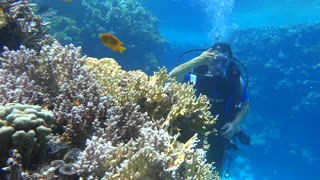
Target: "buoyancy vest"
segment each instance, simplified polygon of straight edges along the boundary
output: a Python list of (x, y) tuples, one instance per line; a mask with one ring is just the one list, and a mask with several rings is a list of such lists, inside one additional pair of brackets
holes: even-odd
[(248, 93), (246, 88), (245, 90), (245, 81), (241, 78), (240, 73), (237, 67), (234, 63), (230, 63), (226, 72), (226, 77), (221, 77), (209, 76), (205, 74), (198, 74), (190, 73), (185, 75), (184, 82), (189, 82), (194, 84), (196, 91), (196, 95), (202, 94), (207, 96), (210, 102), (211, 106), (210, 110), (213, 115), (219, 115), (219, 118), (222, 125), (233, 120), (238, 110), (234, 107), (241, 107), (242, 103), (248, 100)]

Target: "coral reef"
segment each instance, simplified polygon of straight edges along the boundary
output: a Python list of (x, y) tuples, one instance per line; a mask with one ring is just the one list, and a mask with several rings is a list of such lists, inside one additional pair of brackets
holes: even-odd
[(6, 177), (9, 179), (13, 179), (20, 180), (22, 175), (22, 171), (21, 156), (18, 151), (18, 150), (15, 149), (11, 151), (10, 159), (9, 157), (7, 161), (7, 166), (1, 169), (4, 171), (9, 172), (9, 175)]
[[(89, 29), (97, 29), (103, 31), (107, 31), (116, 33), (127, 45), (135, 45), (131, 47), (131, 52), (135, 52), (138, 54), (143, 54), (147, 55), (154, 52), (155, 49), (159, 50), (163, 47), (164, 40), (161, 36), (157, 27), (158, 19), (155, 17), (148, 11), (142, 5), (136, 1), (130, 0), (124, 1), (107, 1), (103, 2), (97, 1), (84, 1), (84, 5), (87, 11), (90, 16), (86, 16), (85, 23), (87, 26), (92, 27)], [(109, 29), (105, 29), (106, 25), (108, 25)], [(141, 56), (137, 60), (141, 61)]]
[[(63, 46), (46, 35), (47, 24), (33, 12), (36, 7), (28, 0), (12, 1), (14, 0), (0, 1), (0, 43), (1, 47), (0, 86), (0, 122), (1, 166), (5, 166), (5, 160), (8, 159), (5, 169), (9, 178), (21, 179), (23, 175), (33, 179), (72, 178), (79, 178), (132, 179), (150, 178), (155, 179), (218, 179), (211, 164), (205, 163), (205, 149), (202, 142), (215, 120), (210, 114), (207, 99), (203, 96), (197, 98), (191, 85), (182, 85), (169, 78), (164, 67), (150, 77), (142, 71), (123, 71), (115, 60), (86, 58), (81, 55), (81, 49), (71, 45)], [(157, 28), (157, 20), (136, 1), (84, 1), (84, 13), (80, 23), (64, 17), (51, 19), (55, 25), (72, 24), (72, 27), (57, 35), (67, 42), (74, 41), (69, 34), (76, 32), (78, 36), (85, 32), (95, 38), (98, 33), (110, 31), (116, 35), (121, 34), (121, 39), (129, 46), (127, 54), (135, 69), (142, 66), (151, 71), (158, 63), (157, 57), (162, 51), (164, 42)], [(123, 56), (120, 61), (130, 61)], [(103, 46), (97, 51), (105, 51)], [(27, 169), (31, 174), (23, 174)], [(84, 42), (92, 42), (84, 38)], [(83, 28), (77, 28), (78, 23)], [(13, 153), (10, 159), (10, 149)]]
[[(0, 58), (4, 65), (0, 70), (1, 78), (0, 82), (1, 86), (0, 97), (3, 106), (34, 107), (37, 111), (41, 111), (41, 105), (51, 111), (50, 123), (40, 119), (39, 112), (25, 108), (20, 111), (37, 114), (17, 117), (6, 112), (1, 123), (2, 137), (38, 137), (38, 132), (48, 136), (59, 127), (63, 127), (62, 136), (57, 134), (58, 138), (46, 143), (46, 147), (50, 146), (50, 152), (57, 155), (50, 155), (50, 160), (58, 160), (70, 153), (68, 145), (60, 141), (65, 141), (80, 149), (85, 148), (79, 160), (71, 155), (72, 163), (77, 163), (80, 167), (73, 164), (59, 167), (59, 172), (44, 167), (41, 172), (32, 174), (32, 178), (41, 177), (62, 177), (60, 170), (63, 167), (70, 170), (74, 169), (77, 177), (79, 172), (82, 177), (104, 177), (108, 179), (124, 179), (148, 177), (169, 178), (192, 177), (200, 179), (213, 177), (213, 169), (211, 165), (205, 163), (203, 144), (191, 137), (198, 133), (201, 141), (205, 139), (206, 134), (215, 120), (208, 112), (208, 100), (203, 96), (196, 98), (191, 85), (180, 85), (168, 77), (167, 71), (163, 68), (150, 77), (141, 71), (125, 71), (112, 59), (103, 59), (85, 58), (81, 56), (80, 49), (71, 45), (63, 47), (57, 42), (51, 45), (44, 46), (39, 53), (21, 46), (20, 50), (10, 51), (7, 47)], [(13, 148), (18, 149), (22, 156), (22, 166), (28, 168), (29, 163), (36, 163), (29, 154), (33, 149), (28, 146), (33, 143), (26, 144), (18, 142), (14, 146), (6, 145), (6, 152)], [(135, 161), (140, 159), (146, 164), (136, 164)], [(38, 151), (45, 150), (44, 146), (38, 146)], [(190, 137), (192, 142), (192, 148), (188, 148), (190, 143)], [(132, 174), (139, 169), (140, 174)], [(15, 113), (22, 114), (16, 110), (11, 110)], [(45, 161), (44, 157), (39, 157), (41, 161)], [(182, 132), (178, 140), (178, 132)], [(38, 106), (26, 105), (28, 104), (35, 104)], [(47, 138), (41, 142), (48, 142)], [(9, 126), (13, 124), (16, 129)], [(29, 151), (25, 151), (27, 145)], [(31, 128), (36, 128), (33, 132)], [(38, 142), (38, 138), (34, 141)], [(87, 141), (87, 145), (83, 144)], [(197, 143), (199, 147), (195, 147)]]
[[(254, 108), (250, 112), (246, 124), (247, 128), (252, 136), (252, 150), (258, 152), (263, 152), (267, 159), (274, 157), (274, 153), (278, 151), (279, 146), (289, 150), (278, 155), (278, 157), (285, 156), (289, 153), (295, 159), (299, 156), (302, 166), (307, 164), (307, 158), (303, 160), (301, 153), (295, 149), (307, 149), (311, 148), (313, 152), (316, 151), (318, 145), (313, 141), (309, 143), (306, 139), (313, 139), (314, 137), (310, 130), (314, 128), (314, 123), (307, 123), (301, 119), (313, 121), (317, 118), (320, 105), (320, 93), (319, 89), (320, 85), (319, 72), (319, 47), (320, 37), (318, 33), (320, 29), (320, 23), (307, 23), (309, 24), (288, 25), (277, 27), (261, 27), (245, 29), (239, 29), (234, 35), (235, 39), (232, 45), (235, 53), (239, 59), (246, 64), (250, 77), (250, 97), (255, 101)], [(319, 153), (311, 155), (311, 158), (318, 157)], [(241, 170), (246, 162), (240, 164)], [(235, 161), (235, 168), (240, 170)], [(313, 168), (316, 169), (318, 165), (313, 164)], [(250, 156), (244, 157), (253, 160)], [(303, 139), (302, 137), (296, 134), (303, 134)], [(259, 165), (258, 161), (253, 165)]]
[(1, 87), (2, 91), (0, 96), (2, 104), (13, 102), (36, 104), (50, 103), (50, 98), (57, 95), (60, 89), (64, 86), (68, 86), (66, 81), (69, 81), (74, 78), (75, 79), (80, 77), (74, 77), (75, 73), (79, 76), (81, 69), (81, 59), (80, 48), (77, 48), (72, 45), (64, 47), (56, 42), (49, 46), (50, 45), (43, 46), (39, 54), (34, 50), (21, 46), (19, 50), (15, 51), (11, 51), (6, 47), (3, 49), (5, 50), (0, 58), (2, 65), (0, 72), (2, 77), (1, 82)]
[[(46, 155), (47, 143), (50, 137), (47, 135), (50, 135), (52, 130), (51, 127), (54, 123), (54, 116), (52, 112), (41, 108), (40, 106), (15, 103), (9, 103), (4, 106), (0, 106), (0, 140), (1, 148), (0, 157), (1, 161), (3, 161), (8, 155), (9, 150), (13, 149), (17, 149), (22, 156), (21, 163), (26, 167), (30, 167), (30, 162), (38, 162), (46, 159)], [(4, 163), (2, 162), (0, 164)]]
[(152, 76), (149, 77), (144, 73), (140, 71), (132, 71), (126, 72), (120, 69), (122, 68), (112, 59), (106, 59), (106, 58), (99, 60), (91, 58), (86, 58), (86, 65), (90, 71), (94, 74), (96, 79), (102, 84), (102, 90), (103, 94), (111, 94), (116, 100), (117, 104), (124, 105), (124, 103), (130, 102), (137, 103), (141, 108), (141, 112), (147, 112), (153, 121), (157, 121), (159, 125), (173, 132), (174, 134), (180, 131), (182, 139), (185, 138), (185, 141), (191, 137), (195, 133), (203, 135), (210, 133), (209, 128), (215, 121), (208, 110), (209, 108), (209, 102), (205, 96), (196, 97), (192, 85), (184, 84), (177, 84), (174, 80), (169, 78), (165, 69), (161, 69)]
[(33, 13), (33, 9), (37, 4), (31, 4), (29, 0), (22, 0), (18, 1), (12, 0), (7, 0), (3, 1), (0, 1), (0, 35), (1, 33), (0, 42), (0, 52), (4, 51), (2, 49), (5, 45), (11, 49), (18, 49), (21, 44), (27, 47), (39, 50), (42, 45), (52, 43), (52, 37), (48, 36), (46, 32), (46, 27), (47, 23), (43, 22), (41, 18)]
[(84, 144), (86, 136), (83, 140), (74, 137), (80, 134), (86, 135), (89, 130), (94, 119), (95, 107), (99, 102), (100, 94), (100, 90), (99, 86), (83, 66), (84, 60), (81, 55), (80, 50), (72, 45), (63, 47), (56, 42), (51, 45), (44, 46), (38, 55), (35, 51), (21, 46), (21, 49), (16, 51), (9, 51), (6, 47), (0, 59), (3, 63), (3, 67), (0, 71), (1, 77), (5, 77), (0, 80), (0, 86), (1, 90), (0, 97), (2, 104), (14, 102), (43, 105), (53, 110), (57, 119), (56, 122), (60, 125), (69, 125), (65, 131), (66, 136), (78, 140)]
[[(274, 110), (283, 115), (282, 119), (293, 115), (291, 114), (301, 114), (301, 118), (305, 115), (303, 106), (309, 106), (301, 102), (308, 99), (309, 94), (319, 93), (315, 89), (319, 88), (318, 67), (317, 69), (318, 60), (319, 42), (320, 38), (314, 34), (319, 31), (320, 27), (319, 23), (314, 24), (296, 25), (277, 27), (263, 27), (240, 30), (235, 33), (236, 39), (241, 41), (237, 41), (233, 42), (234, 49), (239, 58), (245, 60), (249, 71), (252, 75), (251, 82), (255, 87), (251, 93), (254, 97), (265, 103), (255, 107), (261, 112), (265, 112), (265, 106), (272, 107), (274, 104), (273, 99), (266, 96), (262, 96), (256, 97), (257, 94), (263, 94), (267, 95), (271, 92), (277, 92), (274, 96), (275, 99), (283, 99), (283, 97), (292, 97), (284, 101), (278, 102), (278, 108)], [(257, 42), (263, 42), (263, 45), (257, 45)], [(265, 76), (259, 76), (262, 72)]]
[(60, 42), (58, 43), (64, 44), (68, 44), (72, 43), (78, 46), (79, 46), (83, 45), (80, 37), (81, 33), (81, 28), (79, 27), (77, 27), (77, 23), (75, 20), (65, 16), (59, 16), (55, 15), (55, 16), (49, 18), (48, 21), (51, 23), (47, 26), (48, 32)]
[[(47, 21), (51, 22), (49, 26), (49, 32), (62, 43), (68, 43), (72, 40), (73, 44), (82, 46), (84, 53), (90, 56), (101, 57), (109, 56), (117, 59), (118, 63), (125, 65), (127, 70), (140, 69), (149, 74), (155, 70), (159, 64), (159, 58), (163, 55), (165, 42), (164, 38), (162, 37), (158, 28), (158, 24), (159, 20), (137, 1), (133, 0), (116, 1), (112, 0), (103, 1), (93, 0), (86, 0), (77, 2), (73, 1), (71, 6), (59, 6), (59, 3), (49, 1), (45, 3), (38, 2), (39, 5), (44, 4), (58, 11), (55, 16), (47, 18)], [(117, 37), (123, 42), (126, 49), (124, 54), (115, 53), (107, 49), (99, 40), (99, 33), (111, 33)], [(77, 9), (77, 13), (70, 13), (72, 9)]]
[(300, 103), (298, 103), (292, 108), (293, 112), (297, 112), (301, 111), (310, 113), (315, 112), (316, 112), (318, 107), (319, 107), (320, 101), (320, 92), (312, 92), (314, 91), (310, 92), (303, 97)]
[(165, 130), (152, 128), (152, 123), (147, 123), (144, 127), (140, 129), (140, 133), (139, 138), (130, 140), (126, 145), (121, 143), (113, 146), (111, 141), (109, 141), (102, 137), (93, 136), (92, 139), (88, 140), (86, 149), (82, 153), (80, 157), (79, 165), (81, 168), (80, 174), (83, 179), (93, 179), (102, 177), (105, 179), (185, 179), (219, 179), (215, 173), (214, 175), (212, 165), (205, 163), (204, 151), (200, 149), (195, 148), (197, 141), (196, 135), (184, 144), (177, 141), (176, 137), (172, 137)]
[(7, 18), (4, 12), (3, 13), (3, 9), (0, 9), (0, 29), (5, 26), (7, 25)]

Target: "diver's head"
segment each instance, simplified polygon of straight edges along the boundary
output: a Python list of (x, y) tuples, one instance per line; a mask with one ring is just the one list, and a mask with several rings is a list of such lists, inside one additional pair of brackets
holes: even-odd
[(213, 59), (211, 60), (209, 64), (197, 67), (198, 68), (193, 69), (193, 73), (197, 74), (202, 75), (219, 78), (226, 78), (227, 74), (228, 67), (230, 62), (230, 58), (231, 60), (233, 56), (231, 49), (229, 45), (225, 43), (215, 43), (211, 50), (217, 52)]
[(193, 73), (206, 76), (220, 78), (225, 78), (227, 75), (227, 71), (230, 60), (231, 59), (233, 58), (233, 54), (232, 53), (231, 48), (228, 44), (224, 43), (216, 43), (212, 46), (211, 50), (217, 52), (217, 55), (211, 60), (209, 64), (205, 65), (199, 66), (198, 67), (193, 69)]
[(224, 43), (215, 43), (212, 48), (212, 50), (217, 52), (218, 54), (219, 55), (215, 56), (209, 64), (208, 67), (208, 74), (212, 75), (214, 77), (221, 78), (225, 78), (227, 75), (227, 71), (229, 64), (230, 61), (229, 61), (233, 56), (231, 48), (228, 44)]
[(227, 70), (230, 62), (229, 57), (225, 56), (216, 56), (208, 65), (208, 74), (214, 77), (221, 78), (225, 78), (227, 75)]
[(202, 65), (197, 67), (193, 69), (192, 73), (193, 73), (206, 76), (209, 77), (222, 78), (226, 78), (227, 74), (228, 67), (231, 59), (225, 56), (217, 56), (207, 65)]
[(229, 57), (233, 57), (232, 51), (230, 46), (226, 43), (223, 43), (219, 42), (221, 43), (216, 43), (212, 46), (212, 50), (222, 54), (225, 56)]

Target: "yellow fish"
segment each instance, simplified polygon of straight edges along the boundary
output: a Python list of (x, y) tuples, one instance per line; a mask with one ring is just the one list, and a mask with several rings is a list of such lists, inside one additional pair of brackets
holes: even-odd
[(122, 46), (123, 44), (120, 40), (113, 35), (108, 33), (103, 33), (99, 35), (100, 39), (104, 45), (111, 49), (113, 50), (111, 51), (120, 51), (118, 52), (123, 53), (126, 48)]
[(80, 101), (78, 100), (74, 100), (74, 104), (75, 106), (79, 106), (80, 105)]

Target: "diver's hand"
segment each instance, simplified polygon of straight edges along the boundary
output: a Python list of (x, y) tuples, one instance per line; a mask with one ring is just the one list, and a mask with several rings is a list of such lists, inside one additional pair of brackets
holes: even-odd
[(238, 129), (238, 125), (234, 124), (236, 123), (231, 122), (230, 123), (226, 123), (221, 129), (223, 132), (222, 131), (222, 136), (224, 136), (226, 138), (230, 138), (236, 133)]
[(203, 52), (202, 54), (197, 57), (196, 58), (197, 64), (200, 65), (207, 65), (209, 64), (211, 60), (213, 60), (216, 55), (216, 54), (211, 48), (209, 49), (208, 50)]

